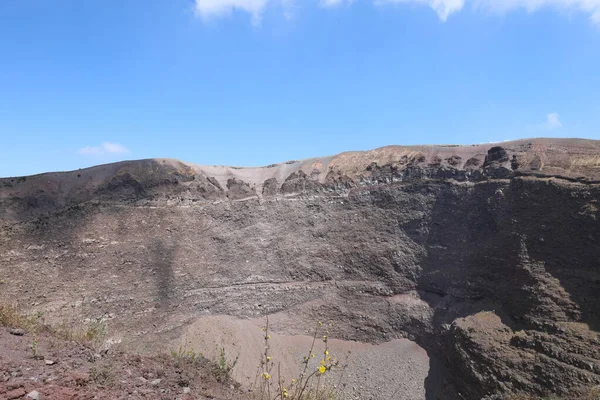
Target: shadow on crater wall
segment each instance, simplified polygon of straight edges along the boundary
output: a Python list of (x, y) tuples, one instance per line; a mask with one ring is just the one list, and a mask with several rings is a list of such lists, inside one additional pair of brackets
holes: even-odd
[[(468, 398), (480, 398), (497, 388), (493, 382), (484, 385), (476, 384), (472, 369), (457, 352), (457, 344), (443, 325), (482, 311), (492, 311), (500, 317), (503, 323), (514, 331), (525, 330), (544, 331), (557, 322), (576, 322), (585, 324), (595, 331), (600, 329), (597, 304), (600, 304), (600, 247), (596, 245), (600, 232), (597, 219), (582, 212), (589, 202), (599, 198), (598, 190), (584, 185), (569, 188), (544, 181), (514, 179), (509, 182), (491, 182), (479, 184), (472, 188), (458, 188), (454, 186), (441, 186), (427, 226), (426, 257), (421, 264), (423, 270), (418, 280), (418, 288), (434, 311), (434, 326), (442, 336), (418, 339), (427, 349), (436, 353), (452, 371), (457, 388)], [(541, 381), (530, 385), (529, 390), (534, 391), (537, 384), (550, 385)], [(475, 369), (486, 367), (474, 365)], [(580, 383), (584, 386), (586, 377)]]

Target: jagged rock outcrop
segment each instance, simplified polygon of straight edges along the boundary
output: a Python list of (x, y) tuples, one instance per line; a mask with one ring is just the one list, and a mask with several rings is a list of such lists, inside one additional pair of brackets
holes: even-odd
[(204, 167), (171, 160), (128, 161), (78, 171), (0, 179), (0, 270), (7, 279), (0, 286), (3, 297), (17, 299), (57, 321), (76, 315), (79, 319), (110, 315), (113, 340), (140, 351), (158, 347), (165, 339), (179, 336), (183, 328), (205, 314), (225, 314), (243, 318), (286, 312), (288, 322), (278, 328), (288, 333), (300, 333), (313, 320), (334, 321), (330, 336), (377, 343), (400, 337), (412, 338), (452, 373), (430, 378), (443, 381), (442, 390), (429, 388), (428, 399), (479, 399), (490, 394), (514, 392), (572, 394), (600, 382), (600, 142), (574, 139), (532, 139), (491, 145), (390, 147), (256, 168)]

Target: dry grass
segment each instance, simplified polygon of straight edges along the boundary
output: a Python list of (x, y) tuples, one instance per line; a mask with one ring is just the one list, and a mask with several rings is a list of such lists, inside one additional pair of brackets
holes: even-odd
[(103, 345), (107, 332), (107, 326), (105, 321), (101, 320), (95, 320), (87, 324), (82, 325), (68, 324), (62, 324), (55, 326), (46, 325), (43, 317), (43, 313), (39, 312), (32, 315), (28, 315), (22, 312), (17, 306), (0, 302), (0, 326), (16, 329), (20, 329), (35, 336), (42, 332), (46, 332), (63, 339), (75, 341), (88, 347), (98, 349)]
[(104, 361), (106, 362), (101, 363), (90, 368), (89, 373), (89, 379), (93, 382), (100, 385), (108, 385), (114, 382), (115, 376), (114, 366), (112, 363)]
[(573, 158), (570, 164), (574, 167), (600, 168), (600, 157), (596, 156), (587, 156), (585, 157), (581, 157)]
[(0, 326), (5, 326), (10, 328), (21, 329), (30, 333), (34, 333), (40, 330), (43, 325), (41, 320), (42, 318), (42, 314), (28, 315), (22, 314), (16, 305), (0, 304)]
[(105, 342), (108, 330), (106, 321), (100, 319), (96, 319), (86, 324), (72, 323), (66, 323), (64, 322), (51, 328), (53, 334), (63, 339), (77, 342), (87, 347), (97, 350), (101, 349)]

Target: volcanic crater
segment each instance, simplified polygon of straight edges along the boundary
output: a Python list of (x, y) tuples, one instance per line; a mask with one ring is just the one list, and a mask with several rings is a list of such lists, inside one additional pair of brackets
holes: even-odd
[(317, 321), (322, 322), (331, 340), (331, 348), (346, 365), (338, 376), (344, 399), (477, 399), (513, 393), (574, 396), (600, 383), (600, 141), (577, 139), (529, 139), (501, 143), (466, 146), (394, 146), (253, 168), (202, 166), (171, 159), (127, 161), (73, 171), (0, 179), (0, 297), (3, 302), (17, 301), (28, 313), (42, 313), (49, 324), (100, 320), (107, 323), (106, 349), (119, 348), (133, 354), (158, 354), (183, 347), (210, 355), (218, 345), (240, 358), (232, 377), (244, 386), (251, 383), (262, 348), (260, 328), (268, 317), (273, 336), (273, 357), (281, 362), (283, 373), (293, 375)]

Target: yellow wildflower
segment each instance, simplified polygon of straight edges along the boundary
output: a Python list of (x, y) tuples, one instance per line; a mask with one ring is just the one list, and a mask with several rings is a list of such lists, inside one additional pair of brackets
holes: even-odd
[(268, 373), (263, 373), (262, 376), (267, 380), (269, 380), (271, 377), (272, 376)]
[(269, 356), (266, 357), (267, 362), (269, 362), (271, 359), (271, 357)]
[(311, 354), (311, 358), (314, 358), (315, 356), (312, 352)]
[(326, 371), (327, 370), (325, 366), (321, 365), (318, 370), (320, 374), (324, 374)]

